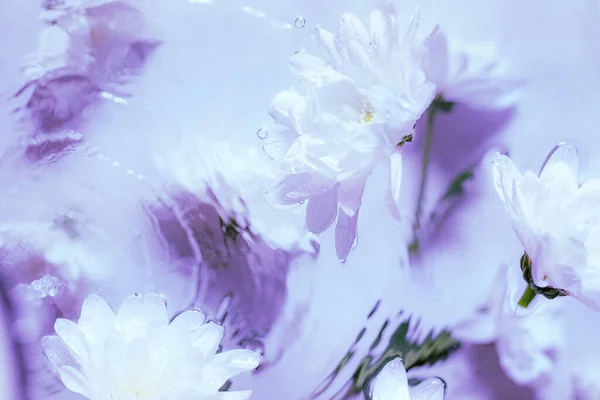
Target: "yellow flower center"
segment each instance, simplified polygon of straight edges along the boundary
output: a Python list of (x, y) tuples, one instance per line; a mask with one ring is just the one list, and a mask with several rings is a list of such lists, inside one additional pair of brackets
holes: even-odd
[(363, 123), (369, 123), (373, 120), (375, 113), (375, 111), (371, 103), (367, 100), (365, 100), (363, 106), (362, 112), (361, 115), (361, 119)]

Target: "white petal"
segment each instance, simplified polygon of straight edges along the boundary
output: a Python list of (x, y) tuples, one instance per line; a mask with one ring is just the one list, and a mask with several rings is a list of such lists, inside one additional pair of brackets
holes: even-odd
[(408, 382), (405, 369), (401, 359), (397, 358), (386, 364), (380, 373), (375, 378), (371, 394), (372, 400), (410, 400)]
[(74, 358), (70, 350), (62, 339), (57, 336), (51, 335), (53, 336), (46, 336), (42, 338), (41, 342), (44, 352), (55, 368), (58, 368), (66, 365), (73, 366), (77, 366), (77, 362)]
[(63, 340), (66, 345), (71, 352), (78, 363), (83, 364), (87, 363), (89, 359), (89, 350), (84, 336), (79, 330), (78, 325), (72, 321), (60, 318), (55, 321), (54, 328), (59, 337)]
[(201, 326), (205, 323), (206, 319), (205, 315), (201, 311), (193, 309), (195, 310), (191, 310), (185, 311), (175, 317), (170, 324), (168, 328), (183, 333), (190, 340), (194, 340), (198, 337), (198, 333)]
[(337, 200), (338, 196), (338, 187), (336, 186), (323, 193), (309, 199), (306, 212), (306, 222), (308, 230), (313, 233), (317, 234), (321, 233), (330, 227), (337, 217), (338, 204)]
[(58, 369), (60, 376), (61, 380), (67, 389), (73, 392), (80, 394), (88, 399), (91, 398), (91, 393), (89, 387), (89, 382), (81, 372), (72, 367), (68, 366), (65, 366)]
[(396, 40), (397, 36), (396, 21), (396, 10), (393, 1), (385, 0), (380, 2), (379, 2), (377, 7), (371, 14), (370, 24), (371, 32), (371, 37), (373, 52), (381, 57), (386, 57), (389, 53), (391, 42)]
[(86, 338), (90, 344), (98, 344), (104, 341), (108, 334), (112, 333), (115, 329), (115, 314), (108, 304), (99, 296), (95, 294), (90, 294), (84, 301), (82, 305), (81, 316), (78, 322), (79, 329)]
[(523, 176), (521, 174), (510, 158), (505, 155), (498, 153), (493, 162), (493, 179), (497, 193), (505, 204), (512, 201), (510, 194), (512, 193), (515, 182)]
[(433, 378), (424, 381), (420, 383), (414, 387), (410, 388), (410, 392), (411, 400), (444, 400), (445, 384), (441, 379), (437, 378)]
[(145, 295), (143, 299), (143, 303), (141, 311), (142, 315), (146, 320), (161, 326), (166, 326), (169, 322), (169, 317), (164, 297), (159, 294), (155, 293), (150, 293)]
[(279, 203), (287, 205), (295, 204), (305, 200), (310, 197), (318, 195), (325, 192), (334, 186), (336, 182), (318, 175), (304, 172), (295, 174), (281, 174), (272, 185), (268, 192), (269, 196)]
[(326, 48), (326, 52), (327, 51), (334, 64), (339, 66), (341, 62), (340, 57), (335, 46), (335, 35), (332, 33), (318, 26), (316, 29), (318, 39), (321, 45)]
[(123, 302), (118, 311), (116, 315), (116, 323), (120, 326), (127, 324), (131, 320), (136, 317), (141, 313), (143, 302), (141, 297), (137, 296), (128, 296)]
[(342, 182), (340, 185), (338, 197), (338, 202), (340, 209), (350, 217), (352, 217), (357, 211), (361, 205), (364, 189), (366, 183), (367, 177), (360, 177), (355, 179)]
[(334, 69), (329, 63), (318, 57), (305, 53), (299, 53), (290, 57), (289, 61), (292, 69), (295, 74), (307, 87), (324, 85), (323, 84), (337, 81), (346, 78), (345, 76)]
[(195, 349), (199, 350), (205, 359), (206, 358), (214, 354), (215, 354), (218, 348), (223, 337), (223, 327), (212, 322), (209, 322), (199, 328), (196, 334), (197, 339), (192, 343)]
[(338, 53), (342, 60), (351, 60), (352, 58), (350, 54), (351, 50), (351, 43), (355, 42), (364, 48), (368, 48), (370, 40), (369, 36), (364, 26), (358, 17), (350, 13), (342, 14), (338, 23), (338, 27), (335, 36), (335, 45)]
[(424, 63), (424, 69), (429, 81), (433, 82), (438, 88), (437, 92), (440, 93), (440, 89), (446, 84), (448, 77), (448, 46), (446, 34), (439, 32), (429, 41)]
[(402, 156), (400, 148), (396, 148), (389, 158), (389, 165), (390, 169), (389, 174), (389, 183), (387, 199), (386, 198), (387, 207), (390, 213), (395, 219), (400, 220), (400, 199), (401, 193), (402, 171)]
[(287, 90), (279, 93), (275, 96), (269, 108), (269, 111), (273, 119), (284, 126), (288, 127), (292, 127), (290, 120), (290, 112), (296, 103), (303, 100), (302, 96), (295, 90)]
[(578, 178), (579, 172), (579, 159), (577, 150), (571, 145), (567, 143), (559, 143), (549, 155), (542, 168), (540, 175), (540, 179), (544, 179), (550, 172), (555, 171), (559, 165), (563, 164), (567, 167), (565, 171), (568, 175), (569, 178), (579, 186)]
[(355, 118), (358, 123), (365, 99), (365, 96), (361, 94), (355, 82), (349, 79), (344, 79), (324, 86), (314, 91), (319, 109), (330, 113), (334, 115), (339, 115), (349, 111), (344, 111), (345, 106), (350, 108), (352, 112), (356, 113)]
[(339, 260), (345, 260), (352, 249), (355, 243), (357, 236), (356, 229), (357, 231), (357, 222), (359, 214), (358, 208), (351, 217), (340, 208), (338, 214), (338, 218), (335, 231), (335, 241), (336, 253)]
[(223, 385), (227, 380), (239, 374), (255, 369), (260, 364), (260, 354), (251, 351), (242, 349), (237, 349), (217, 354), (211, 361), (210, 364), (206, 365), (201, 378), (202, 380), (199, 384), (210, 390), (210, 388), (217, 389)]

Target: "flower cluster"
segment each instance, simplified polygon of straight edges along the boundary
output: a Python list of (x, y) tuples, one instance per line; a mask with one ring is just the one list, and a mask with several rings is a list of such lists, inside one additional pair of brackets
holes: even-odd
[[(214, 91), (229, 101), (257, 101), (222, 91), (221, 73), (231, 79), (255, 68), (241, 68), (222, 54), (231, 50), (236, 57), (245, 51), (225, 33), (236, 21), (217, 22), (207, 32), (202, 19), (233, 10), (298, 34), (308, 23), (300, 16), (292, 27), (252, 7), (202, 0), (168, 3), (143, 0), (44, 0), (37, 52), (26, 62), (16, 99), (28, 93), (23, 117), (14, 128), (26, 130), (25, 156), (8, 145), (3, 151), (0, 180), (7, 189), (0, 205), (0, 291), (5, 289), (15, 309), (12, 329), (24, 351), (28, 373), (39, 381), (50, 378), (69, 391), (56, 397), (78, 396), (92, 400), (218, 400), (319, 398), (361, 395), (370, 400), (465, 398), (459, 386), (470, 368), (485, 392), (474, 398), (515, 398), (523, 396), (487, 392), (490, 379), (480, 379), (478, 352), (491, 350), (499, 377), (542, 399), (597, 398), (600, 390), (592, 361), (578, 359), (592, 347), (569, 339), (574, 331), (595, 344), (598, 327), (570, 327), (570, 320), (584, 320), (600, 310), (600, 179), (580, 181), (578, 153), (572, 145), (560, 144), (547, 157), (539, 173), (519, 171), (514, 142), (490, 144), (480, 131), (500, 132), (511, 119), (522, 81), (512, 78), (494, 43), (460, 43), (443, 24), (423, 27), (418, 11), (396, 9), (392, 0), (380, 0), (365, 20), (349, 12), (342, 13), (334, 30), (317, 26), (314, 35), (320, 49), (299, 51), (288, 59), (295, 82), (269, 94), (268, 114), (276, 126), (260, 129), (250, 143), (242, 116), (231, 114), (235, 129), (223, 128), (222, 114), (197, 119), (200, 94), (216, 109)], [(347, 258), (357, 243), (359, 219), (382, 222), (364, 194), (381, 171), (387, 174), (384, 214), (396, 219), (370, 232), (365, 259)], [(335, 255), (322, 248), (316, 237), (334, 226)], [(154, 32), (152, 10), (174, 28), (164, 37)], [(481, 155), (506, 145), (515, 161), (501, 153), (489, 164)], [(155, 118), (142, 104), (155, 93), (160, 99)], [(177, 128), (151, 123), (164, 112)], [(167, 93), (187, 78), (200, 85)], [(141, 68), (152, 53), (159, 58), (149, 73)], [(216, 59), (231, 69), (200, 70)], [(138, 116), (153, 121), (142, 128), (131, 122)], [(101, 98), (111, 101), (87, 111), (86, 106)], [(126, 85), (131, 74), (139, 75), (140, 85)], [(249, 108), (250, 120), (266, 113)], [(35, 206), (21, 200), (17, 196), (34, 198)], [(314, 262), (331, 268), (305, 268)], [(467, 363), (455, 371), (455, 359)], [(503, 204), (508, 214), (496, 213)]]
[(43, 340), (44, 351), (57, 369), (64, 384), (68, 389), (91, 400), (125, 400), (129, 399), (152, 400), (183, 399), (247, 399), (252, 392), (219, 392), (220, 388), (231, 378), (241, 373), (255, 369), (259, 365), (260, 357), (257, 353), (243, 349), (218, 352), (224, 329), (214, 323), (205, 321), (204, 315), (196, 310), (185, 311), (170, 321), (163, 298), (156, 294), (149, 294), (143, 297), (133, 296), (127, 298), (115, 314), (104, 300), (93, 293), (84, 301), (78, 323), (65, 319), (57, 319), (55, 325), (57, 336), (46, 336)]
[(292, 204), (307, 201), (306, 222), (309, 229), (317, 234), (326, 230), (337, 220), (335, 236), (337, 254), (340, 259), (346, 258), (355, 243), (359, 211), (367, 178), (380, 163), (388, 160), (390, 180), (386, 203), (392, 215), (399, 218), (402, 163), (401, 148), (411, 141), (417, 121), (429, 107), (448, 110), (454, 102), (471, 102), (492, 107), (511, 102), (505, 98), (512, 88), (511, 81), (495, 80), (504, 70), (501, 63), (484, 64), (478, 69), (469, 64), (469, 59), (463, 53), (456, 64), (449, 55), (447, 38), (436, 27), (423, 40), (419, 39), (419, 14), (414, 14), (406, 20), (399, 17), (391, 1), (383, 1), (371, 14), (369, 31), (357, 16), (346, 12), (341, 16), (335, 34), (319, 27), (316, 35), (328, 54), (327, 60), (305, 52), (298, 53), (290, 58), (290, 65), (300, 84), (295, 88), (278, 93), (273, 100), (270, 111), (274, 120), (283, 127), (280, 140), (269, 147), (272, 158), (278, 157), (282, 165), (282, 173), (270, 188), (271, 193), (279, 204)]

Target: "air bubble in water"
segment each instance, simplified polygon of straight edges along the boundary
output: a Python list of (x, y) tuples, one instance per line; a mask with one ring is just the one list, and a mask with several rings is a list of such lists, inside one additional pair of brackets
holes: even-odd
[(305, 26), (306, 22), (305, 18), (301, 16), (300, 16), (296, 18), (294, 22), (294, 26), (299, 29), (301, 29)]
[(268, 138), (269, 132), (265, 129), (259, 129), (256, 134), (259, 139), (263, 140), (267, 138)]

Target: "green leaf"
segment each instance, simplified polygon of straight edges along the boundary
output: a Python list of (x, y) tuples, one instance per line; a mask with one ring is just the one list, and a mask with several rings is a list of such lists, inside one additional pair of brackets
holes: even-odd
[[(434, 364), (447, 358), (460, 347), (460, 342), (453, 338), (448, 330), (435, 335), (431, 332), (421, 341), (409, 338), (411, 323), (410, 319), (400, 324), (391, 337), (386, 349), (377, 357), (370, 354), (365, 357), (358, 366), (352, 377), (351, 385), (344, 398), (348, 398), (361, 392), (367, 396), (371, 380), (379, 373), (388, 362), (398, 357), (402, 358), (407, 371), (415, 367)], [(356, 352), (352, 348), (344, 357), (333, 373), (328, 379), (328, 384), (317, 393), (317, 395), (325, 391), (339, 373), (342, 367), (347, 364), (352, 355)], [(375, 340), (380, 342), (383, 331), (389, 322), (387, 320), (382, 330)]]
[(442, 200), (447, 200), (450, 198), (464, 194), (464, 185), (467, 181), (471, 180), (474, 176), (473, 169), (468, 170), (464, 171), (457, 176), (450, 184), (446, 192), (442, 198)]

